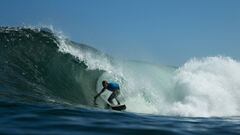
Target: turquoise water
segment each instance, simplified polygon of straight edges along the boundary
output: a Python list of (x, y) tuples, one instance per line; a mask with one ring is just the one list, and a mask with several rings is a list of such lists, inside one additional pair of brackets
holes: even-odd
[[(180, 67), (167, 66), (137, 61), (127, 61), (116, 59), (89, 46), (73, 42), (67, 39), (62, 35), (48, 28), (32, 28), (0, 27), (0, 112), (1, 116), (0, 123), (0, 134), (94, 134), (185, 134), (240, 134), (239, 102), (240, 97), (239, 88), (240, 65), (239, 62), (228, 57), (217, 56), (198, 59), (196, 58), (189, 61)], [(103, 79), (118, 82), (121, 88), (121, 94), (120, 99), (122, 103), (126, 104), (127, 110), (123, 112), (119, 112), (110, 110), (105, 107), (106, 103), (104, 101), (110, 93), (106, 92), (98, 102), (98, 106), (93, 106), (93, 97), (101, 88), (101, 82)]]

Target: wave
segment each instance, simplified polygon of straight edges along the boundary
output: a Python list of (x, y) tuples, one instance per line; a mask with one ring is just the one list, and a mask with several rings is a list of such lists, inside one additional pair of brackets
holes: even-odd
[[(215, 116), (239, 116), (240, 112), (240, 94), (239, 90), (240, 86), (240, 63), (230, 57), (216, 56), (217, 57), (193, 58), (180, 67), (175, 67), (160, 65), (137, 61), (129, 61), (117, 59), (107, 55), (89, 46), (73, 42), (53, 30), (45, 28), (0, 27), (0, 95), (3, 100), (14, 100), (18, 102), (31, 102), (62, 103), (72, 105), (76, 105), (93, 106), (92, 100), (94, 95), (102, 88), (101, 83), (102, 80), (117, 81), (121, 87), (121, 93), (120, 100), (127, 105), (127, 111), (141, 113), (181, 116), (198, 116), (202, 117)], [(100, 100), (100, 107), (104, 107), (104, 101)], [(102, 96), (106, 98), (110, 93), (107, 92)]]

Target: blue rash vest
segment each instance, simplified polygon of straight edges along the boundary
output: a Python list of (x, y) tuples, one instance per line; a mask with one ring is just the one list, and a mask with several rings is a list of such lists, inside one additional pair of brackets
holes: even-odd
[(107, 89), (111, 91), (120, 90), (119, 84), (115, 83), (108, 83)]

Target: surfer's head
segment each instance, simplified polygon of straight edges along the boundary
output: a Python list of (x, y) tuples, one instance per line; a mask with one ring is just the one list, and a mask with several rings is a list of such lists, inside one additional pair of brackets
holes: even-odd
[(102, 85), (105, 89), (108, 85), (108, 82), (105, 80), (102, 81)]

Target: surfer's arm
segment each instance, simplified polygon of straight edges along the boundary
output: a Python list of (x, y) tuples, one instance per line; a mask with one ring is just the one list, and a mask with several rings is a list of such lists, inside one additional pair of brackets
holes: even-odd
[(105, 88), (103, 88), (94, 98), (96, 99), (97, 98), (105, 91)]
[(96, 99), (107, 89), (103, 88), (94, 98), (94, 102), (96, 105)]

